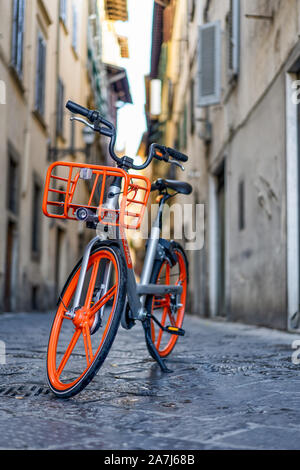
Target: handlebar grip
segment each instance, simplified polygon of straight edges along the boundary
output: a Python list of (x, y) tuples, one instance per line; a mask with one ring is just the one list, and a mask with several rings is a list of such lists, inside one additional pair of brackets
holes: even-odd
[(169, 155), (174, 159), (179, 161), (186, 162), (188, 161), (188, 156), (174, 149), (167, 147), (167, 149), (166, 149)]
[(89, 119), (89, 121), (94, 122), (99, 119), (99, 114), (97, 111), (93, 111), (86, 108), (76, 103), (69, 100), (66, 105), (66, 108), (70, 110), (73, 114), (79, 114)]

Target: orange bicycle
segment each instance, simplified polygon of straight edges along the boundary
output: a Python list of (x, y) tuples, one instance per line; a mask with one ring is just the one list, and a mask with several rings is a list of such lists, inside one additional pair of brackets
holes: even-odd
[[(187, 292), (188, 274), (188, 262), (183, 248), (177, 243), (160, 238), (163, 208), (166, 201), (178, 193), (191, 194), (192, 188), (188, 183), (171, 180), (159, 179), (151, 185), (149, 179), (142, 175), (132, 174), (129, 170), (142, 170), (150, 164), (153, 158), (182, 167), (179, 161), (187, 161), (187, 156), (173, 149), (153, 143), (146, 161), (141, 165), (135, 165), (133, 159), (127, 157), (119, 158), (114, 151), (116, 132), (114, 125), (95, 112), (69, 101), (66, 106), (74, 114), (80, 114), (89, 120), (78, 117), (71, 118), (110, 138), (109, 153), (118, 166), (112, 167), (77, 163), (55, 162), (48, 168), (43, 203), (43, 213), (49, 217), (84, 221), (89, 229), (97, 229), (97, 235), (87, 244), (82, 258), (73, 269), (59, 297), (57, 310), (50, 334), (47, 357), (47, 375), (50, 388), (57, 397), (68, 398), (82, 391), (93, 378), (105, 360), (113, 343), (120, 323), (124, 329), (131, 329), (139, 319), (142, 323), (149, 352), (164, 372), (170, 372), (163, 359), (171, 353), (179, 337), (184, 335), (183, 324)], [(151, 190), (160, 192), (158, 212), (148, 242), (140, 283), (136, 281), (125, 230), (140, 227)]]

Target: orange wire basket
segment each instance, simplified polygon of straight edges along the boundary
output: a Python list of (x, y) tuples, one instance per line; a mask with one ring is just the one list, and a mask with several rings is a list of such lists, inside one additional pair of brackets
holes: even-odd
[[(78, 220), (75, 215), (77, 209), (85, 208), (97, 215), (100, 223), (105, 225), (120, 226), (126, 229), (136, 229), (140, 227), (149, 197), (151, 186), (149, 179), (141, 175), (132, 175), (119, 168), (68, 162), (55, 162), (48, 169), (46, 178), (43, 202), (43, 212), (47, 217), (74, 220)], [(114, 177), (122, 177), (122, 188), (120, 192), (119, 209), (111, 209), (104, 207), (109, 187)]]

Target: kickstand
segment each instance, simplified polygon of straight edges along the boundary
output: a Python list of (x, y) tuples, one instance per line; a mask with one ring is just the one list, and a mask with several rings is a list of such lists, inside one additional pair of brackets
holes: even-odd
[(153, 343), (151, 335), (150, 322), (146, 321), (143, 322), (143, 324), (145, 335), (146, 342), (149, 349), (149, 351), (153, 359), (155, 359), (159, 365), (162, 371), (163, 372), (168, 373), (172, 373), (173, 371), (169, 369), (168, 368), (165, 364), (163, 360), (160, 356), (158, 352)]

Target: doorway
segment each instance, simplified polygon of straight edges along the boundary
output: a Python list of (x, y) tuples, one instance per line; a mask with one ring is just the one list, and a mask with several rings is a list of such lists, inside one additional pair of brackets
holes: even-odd
[(5, 275), (4, 298), (4, 309), (7, 313), (13, 311), (16, 301), (16, 292), (15, 288), (16, 284), (16, 268), (15, 270), (17, 243), (16, 244), (17, 234), (17, 229), (16, 224), (12, 221), (8, 221), (7, 228), (6, 258), (5, 263)]

